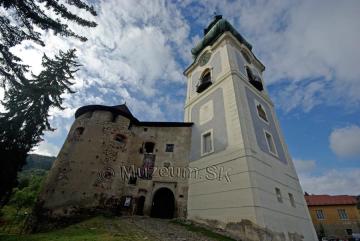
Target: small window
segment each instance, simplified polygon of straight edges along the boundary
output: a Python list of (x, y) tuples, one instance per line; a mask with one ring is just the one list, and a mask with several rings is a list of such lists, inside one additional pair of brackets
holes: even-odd
[(145, 142), (144, 146), (145, 152), (146, 153), (153, 153), (154, 151), (155, 143), (151, 142)]
[(118, 143), (125, 144), (126, 140), (126, 137), (124, 135), (118, 134), (116, 136), (115, 134), (114, 140), (118, 142)]
[(348, 216), (345, 209), (338, 209), (338, 213), (341, 220), (347, 220), (348, 218)]
[(130, 197), (126, 197), (124, 201), (124, 207), (130, 207), (132, 198)]
[(292, 207), (296, 207), (295, 200), (293, 195), (294, 194), (288, 193), (290, 202)]
[(137, 179), (138, 178), (134, 176), (130, 176), (128, 182), (128, 184), (135, 185), (136, 185)]
[(321, 220), (325, 219), (325, 217), (323, 211), (324, 210), (316, 210), (316, 213), (317, 219)]
[(206, 69), (201, 76), (201, 77), (198, 84), (197, 85), (197, 92), (200, 93), (206, 89), (212, 84), (211, 77), (211, 73), (210, 69)]
[(77, 127), (74, 132), (73, 135), (73, 140), (77, 141), (79, 140), (81, 135), (82, 135), (84, 131), (84, 127)]
[(283, 202), (282, 197), (282, 196), (281, 192), (279, 188), (275, 188), (276, 196), (277, 196), (277, 200), (281, 203)]
[(212, 131), (211, 131), (204, 133), (202, 136), (202, 155), (204, 155), (212, 152), (213, 150), (213, 142)]
[(265, 137), (267, 142), (268, 148), (270, 153), (276, 156), (277, 156), (277, 152), (274, 142), (272, 135), (269, 132), (265, 131)]
[(347, 229), (345, 230), (347, 235), (352, 235), (353, 233), (352, 229)]
[(268, 122), (268, 120), (267, 115), (265, 109), (260, 103), (256, 102), (256, 107), (259, 118), (266, 122), (267, 124)]
[(174, 150), (174, 144), (166, 144), (166, 150), (164, 151), (169, 152), (173, 152)]

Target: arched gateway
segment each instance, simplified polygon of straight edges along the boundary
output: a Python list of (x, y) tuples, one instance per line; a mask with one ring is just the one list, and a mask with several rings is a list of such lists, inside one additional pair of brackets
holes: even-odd
[(159, 218), (170, 219), (174, 217), (175, 203), (174, 195), (172, 191), (170, 189), (166, 188), (161, 188), (159, 189), (158, 189), (153, 197), (151, 213), (151, 217)]

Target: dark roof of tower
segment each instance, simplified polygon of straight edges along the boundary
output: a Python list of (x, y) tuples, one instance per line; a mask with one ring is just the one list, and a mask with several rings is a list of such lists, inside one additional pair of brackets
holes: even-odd
[(140, 121), (135, 117), (134, 117), (129, 109), (126, 104), (122, 104), (120, 105), (113, 106), (97, 105), (89, 105), (81, 107), (75, 112), (75, 118), (77, 118), (83, 114), (87, 112), (100, 111), (107, 111), (111, 112), (114, 116), (121, 115), (129, 119), (133, 124), (141, 126), (158, 127), (176, 127), (191, 126), (194, 124), (190, 122), (144, 122)]
[(221, 15), (216, 15), (213, 21), (209, 24), (207, 28), (204, 29), (204, 36), (202, 40), (193, 48), (192, 48), (191, 52), (194, 58), (196, 58), (204, 48), (208, 46), (213, 44), (224, 32), (228, 31), (232, 33), (236, 38), (239, 42), (243, 43), (250, 50), (252, 50), (252, 45), (244, 39), (244, 38), (227, 20), (223, 19)]
[(75, 118), (77, 118), (81, 115), (87, 112), (98, 111), (108, 111), (115, 115), (121, 115), (126, 117), (133, 121), (138, 122), (138, 121), (132, 114), (126, 105), (127, 104), (123, 104), (121, 105), (112, 106), (98, 105), (89, 105), (81, 107), (75, 112)]

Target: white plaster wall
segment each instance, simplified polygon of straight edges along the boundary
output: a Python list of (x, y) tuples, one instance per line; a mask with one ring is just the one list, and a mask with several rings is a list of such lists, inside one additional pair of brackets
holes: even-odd
[[(189, 163), (191, 168), (203, 169), (211, 165), (229, 167), (231, 171), (231, 183), (224, 183), (224, 181), (195, 180), (189, 179), (188, 218), (216, 219), (225, 222), (234, 222), (248, 219), (263, 227), (266, 227), (278, 232), (283, 232), (287, 236), (288, 232), (296, 232), (304, 235), (304, 241), (313, 241), (317, 240), (295, 169), (289, 154), (278, 124), (273, 105), (265, 89), (259, 96), (268, 103), (271, 109), (288, 164), (284, 164), (275, 158), (261, 151), (256, 142), (255, 132), (249, 109), (245, 92), (245, 86), (256, 91), (254, 87), (249, 84), (244, 75), (238, 69), (234, 52), (240, 45), (230, 34), (225, 34), (211, 47), (212, 51), (220, 51), (222, 59), (222, 71), (209, 88), (202, 93), (188, 94), (185, 106), (185, 121), (191, 121), (191, 110), (192, 106), (217, 88), (222, 88), (224, 92), (224, 104), (229, 146), (226, 150)], [(275, 192), (275, 186), (281, 189), (283, 199), (282, 203), (278, 203)], [(192, 71), (200, 71), (195, 64), (186, 71), (190, 85)], [(296, 208), (291, 206), (288, 193), (293, 193), (296, 204)]]

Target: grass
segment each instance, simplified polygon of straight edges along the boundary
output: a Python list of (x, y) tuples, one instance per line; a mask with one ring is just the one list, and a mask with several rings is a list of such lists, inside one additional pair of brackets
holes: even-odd
[(120, 219), (116, 219), (103, 217), (96, 217), (85, 221), (65, 228), (43, 233), (19, 235), (0, 233), (0, 240), (3, 241), (135, 241), (146, 240), (150, 241), (153, 239), (140, 230), (126, 223)]
[(24, 224), (24, 222), (31, 211), (30, 209), (24, 208), (20, 210), (16, 210), (16, 208), (12, 206), (6, 205), (0, 211), (1, 212), (0, 219), (0, 223), (2, 223), (6, 225), (7, 226), (0, 226), (0, 231), (5, 229), (9, 233), (19, 233)]
[[(134, 225), (126, 221), (126, 219), (116, 218), (112, 217), (98, 216), (76, 224), (64, 228), (42, 233), (30, 234), (23, 234), (23, 235), (0, 231), (0, 240), (3, 241), (141, 241), (145, 240), (148, 241), (154, 241), (154, 237), (149, 233)], [(172, 223), (180, 225), (189, 231), (194, 232), (218, 241), (235, 241), (235, 240), (202, 227), (201, 227), (175, 220)]]
[(221, 241), (237, 241), (231, 238), (220, 234), (212, 231), (206, 228), (197, 226), (190, 224), (185, 223), (178, 220), (174, 220), (173, 223), (178, 224), (184, 227), (189, 231), (199, 233), (210, 238)]

